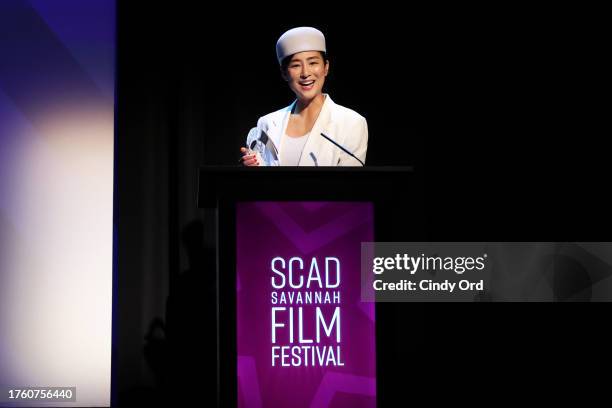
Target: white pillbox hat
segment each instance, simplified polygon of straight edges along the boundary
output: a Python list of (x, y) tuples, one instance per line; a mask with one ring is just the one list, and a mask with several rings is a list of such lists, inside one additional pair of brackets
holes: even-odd
[(312, 27), (298, 27), (286, 31), (278, 40), (276, 46), (277, 59), (280, 64), (284, 58), (299, 52), (308, 51), (321, 51), (326, 52), (325, 38), (322, 32)]

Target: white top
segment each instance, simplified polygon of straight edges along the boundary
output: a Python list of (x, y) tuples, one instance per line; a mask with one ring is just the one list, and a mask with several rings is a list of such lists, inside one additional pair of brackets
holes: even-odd
[(299, 162), (302, 152), (308, 138), (309, 133), (298, 137), (291, 137), (286, 134), (282, 136), (283, 139), (281, 143), (282, 147), (280, 150), (280, 161), (283, 166), (297, 166)]

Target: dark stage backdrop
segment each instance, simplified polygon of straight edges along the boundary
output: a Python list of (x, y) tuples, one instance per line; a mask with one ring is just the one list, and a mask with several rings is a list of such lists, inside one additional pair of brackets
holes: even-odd
[[(151, 399), (171, 381), (190, 381), (186, 371), (195, 368), (211, 380), (197, 386), (213, 394), (215, 337), (214, 294), (214, 215), (196, 208), (196, 168), (203, 164), (234, 164), (247, 132), (262, 115), (290, 104), (293, 97), (279, 74), (274, 47), (279, 34), (298, 25), (312, 25), (326, 33), (331, 67), (326, 89), (335, 101), (366, 116), (369, 127), (368, 165), (415, 165), (418, 182), (397, 187), (397, 200), (419, 200), (424, 211), (397, 222), (408, 228), (414, 219), (425, 220), (426, 229), (417, 235), (399, 228), (393, 240), (522, 241), (610, 240), (610, 200), (606, 194), (606, 153), (601, 140), (608, 137), (597, 118), (605, 111), (597, 99), (603, 55), (597, 41), (602, 32), (581, 14), (559, 9), (494, 10), (437, 8), (432, 10), (396, 9), (377, 4), (355, 5), (333, 13), (323, 3), (301, 4), (301, 8), (228, 6), (203, 10), (189, 3), (120, 2), (118, 20), (117, 178), (119, 199), (120, 348), (119, 385), (123, 401), (146, 396)], [(475, 369), (474, 388), (482, 381), (507, 396), (508, 369), (521, 369), (523, 377), (517, 389), (545, 393), (539, 378), (558, 380), (557, 388), (571, 393), (575, 389), (561, 373), (566, 366), (574, 373), (590, 373), (586, 361), (596, 359), (609, 364), (608, 338), (598, 320), (610, 307), (562, 307), (555, 305), (449, 305), (387, 304), (390, 318), (378, 322), (397, 339), (384, 353), (397, 364), (381, 368), (394, 373), (389, 383), (380, 385), (389, 396), (399, 397), (409, 384), (432, 391), (461, 379), (467, 370)]]

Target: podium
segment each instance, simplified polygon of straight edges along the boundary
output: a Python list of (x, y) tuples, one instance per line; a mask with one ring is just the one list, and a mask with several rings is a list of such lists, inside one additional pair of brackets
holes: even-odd
[[(394, 358), (392, 354), (393, 332), (387, 329), (393, 325), (393, 304), (360, 304), (357, 293), (360, 284), (359, 263), (360, 241), (424, 240), (424, 221), (422, 203), (422, 183), (411, 167), (269, 167), (207, 166), (199, 169), (197, 202), (199, 207), (216, 210), (217, 356), (217, 402), (224, 407), (283, 404), (292, 398), (292, 406), (316, 406), (342, 394), (341, 406), (385, 406), (388, 394), (386, 376), (391, 377)], [(288, 381), (280, 388), (278, 381)]]

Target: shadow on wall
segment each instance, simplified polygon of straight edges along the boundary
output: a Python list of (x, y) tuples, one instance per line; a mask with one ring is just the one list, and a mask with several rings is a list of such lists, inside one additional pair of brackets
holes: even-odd
[(183, 406), (190, 403), (200, 403), (214, 404), (216, 400), (216, 311), (215, 250), (204, 246), (204, 224), (200, 221), (192, 221), (183, 228), (181, 236), (183, 246), (187, 254), (189, 268), (178, 275), (170, 290), (166, 305), (166, 321), (158, 317), (150, 322), (148, 330), (144, 338), (143, 354), (148, 367), (155, 379), (154, 388), (138, 387), (123, 391), (119, 397), (119, 406), (128, 407), (137, 405), (150, 406)]

